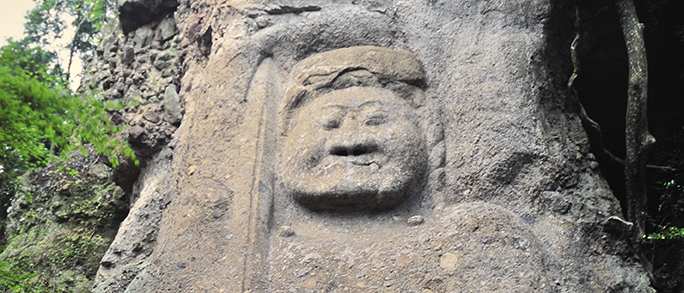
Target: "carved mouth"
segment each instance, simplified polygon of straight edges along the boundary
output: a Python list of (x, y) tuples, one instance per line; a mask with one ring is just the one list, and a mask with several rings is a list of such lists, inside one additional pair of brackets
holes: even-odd
[(349, 157), (362, 156), (370, 154), (378, 151), (377, 145), (373, 144), (366, 145), (342, 146), (335, 146), (330, 150), (330, 154), (336, 156)]
[(382, 153), (378, 144), (374, 141), (368, 141), (360, 143), (352, 143), (335, 145), (329, 149), (329, 156), (335, 160), (356, 166), (365, 167), (369, 167), (375, 170), (381, 168), (379, 157)]

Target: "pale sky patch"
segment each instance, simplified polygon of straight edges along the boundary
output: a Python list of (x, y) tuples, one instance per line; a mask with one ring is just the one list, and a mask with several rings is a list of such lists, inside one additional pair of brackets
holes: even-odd
[[(6, 45), (6, 38), (11, 37), (15, 40), (23, 39), (25, 17), (28, 11), (35, 7), (35, 2), (32, 0), (0, 0), (0, 46)], [(64, 32), (62, 39), (56, 39), (50, 44), (43, 49), (57, 51), (59, 60), (65, 71), (68, 64), (69, 52), (65, 47), (68, 42), (74, 36), (74, 29), (72, 28)], [(74, 91), (79, 85), (81, 80), (80, 75), (82, 68), (80, 57), (75, 55), (73, 61), (71, 72), (70, 86)], [(68, 24), (74, 19), (67, 15), (63, 18)]]
[(26, 13), (36, 5), (32, 0), (0, 0), (0, 46), (6, 45), (6, 38), (11, 37), (16, 40), (20, 39), (23, 37), (25, 18)]

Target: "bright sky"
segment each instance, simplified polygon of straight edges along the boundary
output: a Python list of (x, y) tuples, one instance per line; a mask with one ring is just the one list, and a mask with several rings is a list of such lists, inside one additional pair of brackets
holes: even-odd
[(23, 34), (23, 30), (24, 18), (27, 12), (35, 6), (35, 3), (31, 0), (0, 0), (0, 46), (5, 45), (5, 40), (7, 37), (11, 37), (15, 39), (20, 39)]
[[(34, 0), (0, 0), (0, 46), (6, 45), (6, 38), (11, 37), (16, 40), (23, 38), (25, 17), (27, 12), (35, 6)], [(54, 50), (58, 51), (61, 64), (66, 68), (68, 61), (68, 50), (59, 50), (59, 48), (63, 48), (67, 40), (73, 36), (73, 30), (64, 33), (62, 40), (57, 40), (45, 49)], [(80, 74), (82, 70), (82, 65), (78, 56), (75, 56), (71, 71), (71, 87), (74, 91), (80, 83)], [(71, 21), (67, 19), (67, 24)]]

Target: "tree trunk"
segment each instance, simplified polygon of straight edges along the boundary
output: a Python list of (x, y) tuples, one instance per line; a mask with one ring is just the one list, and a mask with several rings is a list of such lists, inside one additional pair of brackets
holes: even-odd
[(629, 63), (629, 74), (628, 99), (626, 117), (626, 145), (625, 172), (627, 207), (627, 218), (634, 223), (634, 239), (640, 239), (645, 233), (645, 222), (647, 206), (647, 191), (646, 178), (647, 154), (649, 147), (655, 143), (654, 137), (648, 133), (647, 118), (647, 85), (648, 79), (646, 51), (643, 36), (643, 24), (639, 23), (632, 0), (615, 0), (619, 12), (621, 25), (627, 48)]

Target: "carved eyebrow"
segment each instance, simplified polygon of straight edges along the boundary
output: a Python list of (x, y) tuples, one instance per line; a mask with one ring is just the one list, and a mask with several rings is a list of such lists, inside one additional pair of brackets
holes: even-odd
[(333, 108), (337, 108), (343, 110), (347, 110), (349, 107), (341, 105), (329, 104), (321, 107), (320, 109)]
[(357, 106), (356, 107), (356, 108), (361, 109), (365, 107), (378, 104), (378, 105), (382, 105), (382, 102), (378, 101), (367, 101)]
[[(383, 104), (379, 101), (366, 101), (357, 106), (355, 106), (352, 108), (355, 108), (359, 110), (365, 107), (371, 106), (374, 105), (381, 105)], [(329, 104), (321, 107), (320, 109), (333, 108), (337, 108), (343, 110), (347, 110), (352, 107), (334, 104)]]

